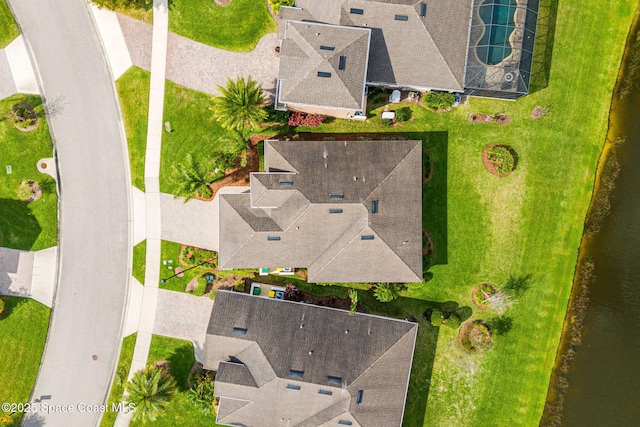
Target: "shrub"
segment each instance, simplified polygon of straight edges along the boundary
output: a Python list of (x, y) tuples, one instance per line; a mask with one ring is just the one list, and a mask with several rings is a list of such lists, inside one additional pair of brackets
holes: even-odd
[(399, 297), (400, 293), (406, 289), (406, 286), (403, 284), (380, 283), (375, 285), (374, 296), (378, 301), (383, 302), (389, 302)]
[(288, 123), (291, 113), (288, 111), (282, 111), (276, 110), (272, 108), (267, 109), (268, 114), (267, 121), (271, 123)]
[(381, 126), (388, 127), (392, 125), (393, 123), (394, 122), (390, 119), (381, 119), (380, 122)]
[(25, 180), (20, 183), (20, 184), (16, 192), (17, 197), (20, 201), (29, 202), (33, 194), (33, 188), (30, 180)]
[(307, 114), (299, 112), (294, 112), (289, 116), (288, 123), (289, 125), (294, 127), (301, 126), (316, 127), (320, 125), (323, 121), (324, 117), (319, 115), (313, 114)]
[(214, 383), (215, 375), (214, 371), (202, 369), (195, 374), (194, 374), (192, 379), (193, 385), (189, 390), (188, 395), (189, 399), (197, 409), (206, 414), (210, 414), (213, 409), (216, 397), (214, 395)]
[(458, 303), (454, 301), (448, 301), (443, 303), (442, 302), (441, 309), (443, 312), (453, 313), (457, 310), (458, 306)]
[(431, 313), (430, 318), (429, 320), (432, 325), (438, 327), (442, 325), (444, 320), (444, 316), (441, 310), (437, 309), (433, 309)]
[(403, 108), (397, 109), (395, 110), (395, 114), (396, 122), (402, 122), (408, 120), (410, 116), (410, 110), (407, 106)]
[(295, 0), (268, 0), (272, 7), (272, 11), (276, 14), (279, 14), (281, 6), (294, 6), (295, 4)]
[(488, 325), (481, 320), (474, 320), (476, 321), (466, 323), (460, 331), (459, 336), (459, 343), (464, 349), (470, 353), (480, 353), (488, 350), (491, 346), (491, 332)]
[(455, 96), (453, 93), (435, 92), (429, 92), (424, 95), (422, 100), (424, 104), (431, 108), (438, 110), (439, 109), (448, 109), (454, 104), (455, 100)]
[(498, 145), (487, 149), (488, 160), (492, 162), (496, 165), (496, 173), (501, 174), (507, 174), (513, 171), (515, 167), (515, 157), (511, 149), (505, 146)]
[(241, 279), (237, 280), (236, 279), (234, 286), (234, 291), (239, 292), (244, 292), (245, 290), (245, 281)]
[(460, 317), (454, 313), (449, 316), (444, 323), (447, 326), (453, 329), (457, 329), (460, 325), (461, 321)]

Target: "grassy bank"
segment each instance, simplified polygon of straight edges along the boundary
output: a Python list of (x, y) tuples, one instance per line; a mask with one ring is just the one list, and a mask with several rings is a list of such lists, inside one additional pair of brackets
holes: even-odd
[(140, 190), (145, 192), (144, 179), (144, 167), (148, 121), (150, 73), (137, 67), (130, 67), (116, 82), (126, 133), (129, 153), (132, 184)]
[(262, 36), (268, 33), (276, 31), (276, 24), (268, 11), (266, 1), (260, 0), (234, 0), (225, 6), (218, 6), (214, 1), (204, 0), (172, 0), (169, 12), (169, 29), (173, 32), (204, 44), (231, 51), (246, 52), (253, 50)]
[[(177, 382), (178, 392), (166, 408), (164, 414), (160, 416), (156, 422), (145, 424), (160, 427), (219, 427), (215, 422), (215, 414), (208, 415), (201, 412), (190, 402), (186, 385), (189, 372), (195, 362), (193, 344), (187, 341), (153, 335), (147, 364), (151, 364), (161, 360), (166, 360), (169, 364), (170, 370)], [(130, 423), (135, 427), (143, 424), (137, 423)]]
[[(33, 389), (38, 371), (47, 333), (50, 313), (50, 309), (43, 305), (33, 300), (15, 297), (6, 297), (6, 310), (0, 317), (0, 361), (0, 385), (0, 401), (7, 402), (23, 403), (27, 402)], [(16, 414), (11, 417), (10, 426), (18, 426), (22, 414)], [(8, 414), (4, 411), (0, 411), (0, 420)]]
[(0, 0), (0, 49), (4, 48), (19, 35), (19, 30), (10, 10), (7, 5), (6, 0)]
[[(110, 394), (107, 402), (110, 409), (113, 404), (117, 404), (122, 401), (132, 360), (137, 334), (134, 334), (124, 338), (121, 349), (115, 377), (112, 386)], [(114, 425), (118, 413), (114, 411), (109, 411), (104, 414), (99, 427), (110, 427)]]
[[(0, 246), (10, 248), (36, 251), (57, 245), (57, 197), (55, 181), (49, 176), (41, 173), (36, 168), (37, 161), (43, 158), (49, 158), (53, 156), (52, 144), (40, 97), (36, 95), (15, 95), (0, 101), (0, 141), (2, 141), (2, 161), (0, 173)], [(26, 101), (33, 106), (38, 116), (37, 127), (29, 132), (21, 132), (13, 126), (12, 120), (6, 118), (12, 106)], [(19, 200), (16, 192), (22, 180), (35, 180), (42, 190), (42, 195), (38, 200), (28, 203)], [(6, 166), (11, 166), (11, 174), (6, 173)]]

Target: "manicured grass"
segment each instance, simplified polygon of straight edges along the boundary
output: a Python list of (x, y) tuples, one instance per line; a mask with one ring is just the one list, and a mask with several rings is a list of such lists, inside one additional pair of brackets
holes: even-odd
[(133, 248), (133, 253), (132, 274), (134, 278), (144, 285), (145, 274), (146, 260), (146, 239), (138, 244)]
[(137, 67), (130, 67), (116, 82), (127, 138), (130, 161), (131, 177), (133, 185), (142, 191), (145, 191), (144, 178), (144, 167), (148, 121), (150, 73)]
[(110, 410), (104, 414), (100, 424), (101, 427), (109, 427), (113, 426), (117, 416), (117, 412), (111, 411), (112, 405), (121, 402), (125, 389), (133, 356), (137, 334), (137, 333), (124, 338), (123, 340), (115, 377), (113, 382), (110, 394), (107, 402)]
[(209, 95), (185, 88), (167, 80), (165, 94), (164, 121), (169, 121), (173, 130), (170, 134), (164, 131), (161, 152), (160, 183), (161, 192), (175, 194), (176, 190), (170, 181), (173, 172), (172, 164), (186, 162), (187, 154), (191, 153), (196, 159), (210, 159), (224, 150), (219, 138), (232, 133), (220, 127), (212, 115), (211, 109), (213, 97)]
[[(43, 158), (49, 158), (53, 156), (52, 144), (40, 97), (35, 95), (15, 95), (0, 101), (0, 138), (2, 151), (0, 169), (0, 246), (18, 249), (36, 251), (57, 245), (57, 197), (55, 181), (49, 176), (41, 173), (36, 168), (37, 161)], [(6, 119), (12, 106), (25, 101), (34, 107), (38, 115), (37, 128), (30, 132), (21, 132), (14, 127), (11, 121)], [(38, 200), (28, 203), (18, 200), (16, 190), (22, 181), (28, 179), (38, 182), (42, 190), (42, 196)], [(11, 174), (6, 174), (6, 168), (9, 164), (13, 170)]]
[(0, 49), (4, 48), (19, 35), (19, 30), (11, 12), (8, 7), (6, 0), (0, 0)]
[[(147, 364), (151, 364), (161, 360), (169, 361), (170, 370), (178, 385), (178, 392), (166, 408), (164, 414), (160, 416), (156, 422), (145, 424), (150, 426), (183, 427), (219, 427), (215, 422), (215, 414), (206, 415), (195, 408), (188, 398), (186, 384), (190, 370), (195, 362), (193, 344), (189, 341), (170, 338), (153, 335)], [(142, 425), (141, 423), (131, 423), (132, 427)]]
[[(471, 290), (482, 281), (501, 285), (511, 273), (517, 277), (532, 274), (531, 287), (505, 315), (513, 320), (513, 328), (503, 335), (494, 334), (493, 349), (483, 355), (468, 356), (457, 345), (457, 330), (442, 327), (438, 334), (435, 355), (417, 346), (404, 426), (441, 425), (538, 425), (541, 416), (568, 300), (586, 210), (590, 199), (597, 160), (604, 142), (610, 98), (636, 1), (594, 3), (583, 1), (559, 3), (550, 78), (547, 87), (537, 75), (533, 78), (539, 90), (516, 102), (475, 99), (449, 113), (435, 114), (411, 104), (413, 119), (390, 129), (379, 126), (380, 109), (370, 112), (369, 122), (361, 123), (338, 120), (307, 131), (322, 132), (405, 132), (422, 138), (425, 147), (433, 157), (434, 177), (425, 187), (423, 200), (424, 226), (435, 242), (435, 264), (430, 268), (433, 278), (422, 287), (405, 293), (408, 297), (441, 302), (452, 300), (471, 307)], [(492, 143), (504, 143), (514, 148), (519, 160), (516, 170), (509, 177), (499, 178), (488, 173), (481, 161), (481, 148)], [(545, 1), (541, 6), (537, 52), (550, 53), (543, 41), (553, 39), (554, 30), (547, 27), (558, 4)], [(469, 124), (465, 118), (472, 113), (503, 113), (513, 117), (511, 125)], [(528, 114), (537, 105), (551, 107), (550, 115), (535, 121)], [(471, 319), (494, 317), (492, 312), (476, 310)], [(411, 404), (426, 399), (427, 405)], [(593, 55), (593, 46), (598, 46), (598, 55)]]
[[(24, 403), (28, 401), (37, 376), (48, 328), (50, 309), (34, 300), (15, 297), (5, 297), (7, 302), (5, 311), (0, 317), (0, 350), (2, 363), (0, 363), (0, 402), (7, 402)], [(22, 414), (14, 414), (9, 425), (18, 425)], [(8, 413), (0, 409), (0, 419)]]
[(172, 0), (169, 11), (169, 29), (173, 32), (202, 43), (231, 51), (246, 52), (253, 50), (262, 36), (268, 33), (276, 31), (276, 24), (268, 11), (266, 0), (233, 0), (226, 6), (217, 6), (213, 0)]

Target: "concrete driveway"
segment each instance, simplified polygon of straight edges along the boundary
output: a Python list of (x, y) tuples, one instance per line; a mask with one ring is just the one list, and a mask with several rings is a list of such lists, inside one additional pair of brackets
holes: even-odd
[[(275, 86), (278, 70), (278, 57), (275, 51), (277, 42), (275, 33), (270, 33), (263, 36), (253, 51), (245, 53), (232, 52), (202, 44), (173, 33), (169, 33), (167, 51), (167, 62), (166, 75), (167, 79), (191, 89), (211, 94), (218, 95), (217, 85), (224, 85), (227, 77), (246, 76), (250, 75), (257, 81), (261, 83), (264, 91), (273, 98), (275, 94)], [(149, 71), (151, 60), (151, 39), (152, 29), (150, 25), (118, 13), (118, 18), (131, 59), (134, 65)]]
[(171, 194), (161, 194), (160, 200), (162, 224), (161, 229), (162, 239), (218, 252), (219, 244), (219, 194), (238, 194), (249, 190), (249, 187), (238, 186), (222, 187), (212, 201), (189, 200), (186, 204), (182, 198), (175, 199)]
[(214, 301), (206, 296), (196, 296), (184, 293), (160, 289), (158, 294), (153, 334), (193, 341), (196, 360), (203, 363), (203, 346)]

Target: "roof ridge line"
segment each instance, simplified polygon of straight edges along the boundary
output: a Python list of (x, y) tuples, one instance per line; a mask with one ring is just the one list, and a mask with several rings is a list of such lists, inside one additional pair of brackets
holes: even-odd
[[(445, 56), (442, 52), (440, 48), (431, 35), (425, 24), (422, 19), (419, 19), (422, 27), (431, 41), (435, 47), (447, 68), (450, 74), (454, 81), (458, 82), (464, 90), (464, 82), (459, 82), (452, 70), (450, 65)], [(411, 6), (411, 10), (417, 15), (417, 12)], [(466, 69), (466, 62), (465, 67)]]
[[(332, 256), (323, 264), (321, 268), (319, 268), (314, 276), (315, 276), (323, 270), (339, 255), (354, 241), (355, 241), (358, 234), (357, 231), (352, 238), (342, 246), (342, 248)], [(337, 239), (333, 243), (314, 260), (310, 265), (310, 267), (335, 244), (338, 239)], [(358, 230), (359, 232), (369, 227), (368, 222), (367, 225), (363, 227)], [(343, 235), (350, 231), (355, 226), (351, 226), (348, 230), (347, 229)], [(309, 271), (309, 267), (307, 270)]]

